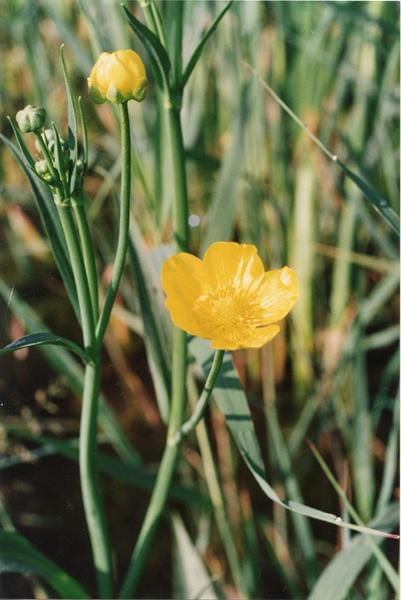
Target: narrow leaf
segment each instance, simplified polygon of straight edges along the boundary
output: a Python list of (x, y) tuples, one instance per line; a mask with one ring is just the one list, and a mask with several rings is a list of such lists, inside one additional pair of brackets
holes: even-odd
[(349, 168), (337, 158), (337, 163), (341, 169), (358, 187), (375, 208), (387, 222), (396, 234), (400, 237), (400, 221), (399, 217), (389, 204), (386, 199), (381, 196), (372, 186), (372, 185), (349, 169)]
[(78, 136), (77, 121), (78, 123), (76, 105), (71, 83), (66, 66), (64, 56), (64, 43), (60, 48), (60, 55), (67, 96), (68, 120), (68, 136), (67, 140), (71, 158), (75, 165), (78, 155)]
[(73, 307), (75, 314), (79, 321), (79, 313), (75, 283), (67, 255), (65, 244), (65, 240), (62, 232), (56, 208), (50, 195), (36, 177), (32, 173), (27, 166), (21, 154), (12, 142), (11, 142), (0, 133), (0, 139), (6, 144), (13, 154), (29, 181), (35, 201), (42, 223), (45, 232), (53, 254), (56, 265), (64, 282), (69, 299)]
[(134, 32), (137, 35), (148, 52), (151, 64), (157, 83), (161, 88), (168, 89), (169, 85), (169, 73), (171, 69), (170, 61), (166, 51), (156, 35), (136, 18), (135, 16), (131, 14), (125, 5), (122, 6), (126, 17), (131, 28)]
[[(264, 493), (274, 502), (288, 510), (325, 522), (375, 536), (383, 537), (398, 538), (398, 536), (381, 531), (344, 522), (340, 517), (299, 503), (282, 500), (266, 479), (265, 468), (247, 400), (241, 385), (230, 355), (226, 353), (216, 385), (213, 391), (213, 396), (219, 408), (222, 412), (239, 450), (245, 462)], [(194, 338), (189, 345), (197, 365), (205, 377), (208, 374), (212, 360), (213, 352), (206, 341)]]
[[(144, 341), (150, 370), (155, 388), (159, 411), (164, 422), (167, 422), (169, 410), (170, 376), (167, 345), (161, 327), (162, 319), (160, 315), (161, 309), (161, 301), (152, 290), (158, 290), (159, 282), (155, 281), (158, 276), (146, 253), (138, 228), (134, 224), (130, 231), (129, 252), (129, 257), (137, 288), (138, 295), (145, 332)], [(152, 285), (153, 279), (156, 285)]]
[(192, 542), (188, 533), (179, 515), (175, 513), (172, 517), (173, 529), (175, 540), (174, 571), (174, 598), (195, 598), (201, 600), (217, 600), (217, 596), (214, 592), (213, 583), (199, 554)]
[(16, 351), (25, 348), (47, 344), (64, 346), (76, 354), (86, 362), (90, 359), (83, 350), (77, 344), (72, 341), (49, 332), (40, 332), (38, 333), (30, 334), (22, 337), (16, 340), (4, 347), (0, 349), (0, 356), (8, 354)]
[[(320, 600), (323, 598), (332, 598), (336, 600), (341, 600), (345, 599), (356, 579), (371, 557), (373, 550), (373, 544), (380, 543), (381, 540), (372, 540), (372, 544), (367, 544), (365, 536), (359, 535), (354, 537), (350, 543), (342, 550), (336, 554), (334, 558), (325, 569), (318, 580), (307, 600)], [(379, 517), (376, 518), (369, 523), (370, 527), (385, 529), (392, 529), (396, 526), (398, 517), (398, 508), (396, 504), (392, 504), (386, 508)]]
[(51, 587), (63, 598), (85, 599), (90, 597), (79, 583), (56, 564), (39, 551), (25, 538), (21, 535), (15, 532), (0, 531), (0, 572), (28, 573), (42, 576)]
[(19, 130), (15, 125), (12, 119), (8, 117), (9, 122), (11, 126), (21, 152), (27, 163), (32, 169), (35, 172), (33, 156), (31, 155)]
[(221, 11), (215, 19), (209, 29), (204, 33), (199, 41), (197, 46), (191, 56), (185, 69), (182, 79), (181, 85), (183, 89), (187, 83), (189, 78), (199, 59), (202, 53), (204, 47), (207, 42), (216, 29), (219, 23), (233, 3), (233, 0), (230, 0)]

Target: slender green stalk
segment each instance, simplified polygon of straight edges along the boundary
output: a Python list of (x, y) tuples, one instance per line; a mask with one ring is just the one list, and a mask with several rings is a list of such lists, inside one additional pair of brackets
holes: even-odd
[(93, 247), (90, 235), (90, 232), (85, 209), (82, 197), (73, 200), (73, 209), (77, 225), (83, 257), (85, 267), (88, 278), (88, 282), (94, 319), (97, 323), (99, 309), (98, 300), (98, 278), (96, 269), (96, 265)]
[(112, 560), (106, 520), (97, 467), (97, 428), (98, 402), (100, 391), (100, 374), (101, 370), (100, 357), (97, 360), (87, 365), (85, 371), (84, 387), (79, 442), (79, 456), (80, 480), (86, 519), (89, 531), (98, 583), (100, 598), (113, 598), (112, 579)]
[(200, 397), (197, 403), (194, 411), (192, 415), (182, 426), (179, 432), (176, 433), (173, 442), (177, 443), (182, 440), (183, 437), (192, 431), (203, 417), (206, 410), (209, 399), (220, 371), (224, 355), (224, 350), (217, 350), (214, 356), (212, 365)]
[(84, 345), (86, 350), (92, 351), (94, 343), (94, 322), (90, 295), (87, 278), (73, 219), (71, 212), (71, 207), (68, 200), (64, 205), (59, 197), (57, 200), (59, 214), (66, 241), (76, 285), (82, 325)]
[[(61, 223), (63, 228), (71, 261), (77, 289), (83, 331), (84, 345), (92, 359), (86, 366), (85, 373), (80, 431), (80, 446), (79, 455), (80, 477), (84, 508), (98, 581), (99, 593), (102, 598), (108, 598), (112, 596), (112, 565), (109, 541), (98, 477), (96, 461), (96, 444), (98, 401), (100, 390), (100, 348), (95, 346), (95, 327), (90, 292), (78, 239), (69, 203), (63, 204), (58, 198), (58, 204)], [(93, 361), (94, 351), (97, 356)]]
[(185, 388), (182, 388), (178, 372), (174, 373), (174, 369), (180, 368), (182, 359), (186, 354), (187, 347), (185, 337), (177, 335), (182, 332), (178, 329), (174, 330), (175, 340), (173, 360), (173, 386), (175, 380), (177, 387), (173, 391), (173, 399), (177, 400), (172, 405), (169, 423), (166, 448), (160, 465), (156, 482), (148, 509), (132, 556), (129, 570), (120, 593), (120, 598), (130, 598), (133, 594), (142, 572), (148, 552), (152, 543), (160, 519), (164, 510), (184, 435), (192, 430), (201, 419), (205, 411), (206, 407), (219, 373), (225, 351), (216, 351), (212, 366), (201, 395), (192, 417), (182, 427), (183, 413), (183, 408), (185, 404)]
[[(246, 598), (246, 587), (242, 573), (241, 563), (239, 557), (236, 546), (235, 539), (226, 511), (226, 505), (222, 488), (219, 478), (218, 471), (214, 458), (205, 421), (201, 420), (196, 429), (197, 439), (201, 455), (204, 474), (213, 508), (214, 517), (219, 531), (221, 540), (225, 551), (230, 571), (235, 585), (243, 598)], [(193, 405), (195, 406), (197, 395), (197, 390), (192, 376), (189, 381), (189, 399), (193, 398)]]
[(130, 214), (130, 195), (131, 173), (131, 147), (129, 117), (127, 103), (118, 104), (121, 133), (121, 161), (122, 165), (121, 174), (121, 184), (120, 217), (118, 241), (111, 282), (107, 291), (105, 302), (96, 329), (96, 343), (101, 346), (110, 317), (111, 311), (115, 300), (125, 264), (128, 245)]
[[(181, 429), (186, 401), (187, 345), (187, 339), (186, 332), (174, 327), (173, 337), (172, 364), (172, 383), (171, 404), (167, 436), (167, 442), (159, 468), (156, 482), (140, 533), (133, 552), (129, 568), (120, 593), (120, 598), (128, 598), (132, 597), (142, 573), (146, 558), (151, 545), (164, 509), (181, 449), (181, 441), (174, 444), (169, 443)], [(174, 106), (169, 96), (167, 106), (174, 179), (174, 193), (175, 201), (173, 217), (174, 221), (174, 234), (177, 251), (186, 251), (188, 247), (188, 209), (185, 158), (179, 110)]]

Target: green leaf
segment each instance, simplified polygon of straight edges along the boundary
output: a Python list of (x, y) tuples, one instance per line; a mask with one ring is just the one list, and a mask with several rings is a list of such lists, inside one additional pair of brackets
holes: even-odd
[(67, 96), (68, 122), (68, 135), (67, 140), (71, 158), (75, 164), (78, 156), (78, 122), (76, 105), (71, 83), (66, 66), (64, 56), (64, 43), (60, 48), (60, 55)]
[(51, 587), (63, 598), (85, 599), (89, 597), (87, 593), (78, 582), (63, 570), (56, 564), (39, 551), (25, 538), (21, 535), (15, 532), (0, 531), (0, 572), (29, 573), (42, 576)]
[(75, 353), (82, 359), (87, 362), (89, 358), (81, 347), (70, 340), (54, 334), (50, 332), (39, 332), (32, 334), (26, 335), (16, 340), (4, 347), (0, 349), (0, 356), (14, 352), (23, 348), (27, 348), (46, 344), (63, 346)]
[(88, 164), (88, 158), (89, 154), (88, 145), (88, 135), (87, 122), (86, 115), (84, 110), (83, 101), (81, 95), (78, 98), (78, 103), (80, 119), (81, 126), (82, 130), (83, 158), (84, 163), (86, 168)]
[[(213, 396), (219, 408), (224, 415), (225, 419), (244, 461), (259, 485), (269, 499), (286, 509), (311, 518), (345, 528), (380, 537), (394, 537), (394, 535), (381, 531), (345, 522), (338, 516), (297, 502), (282, 500), (266, 479), (265, 468), (247, 400), (241, 385), (230, 354), (226, 353), (220, 373), (213, 392)], [(212, 360), (213, 352), (207, 341), (195, 338), (190, 342), (190, 350), (195, 359), (197, 365), (204, 376), (208, 374)]]
[(79, 321), (79, 311), (75, 284), (66, 249), (64, 236), (62, 232), (56, 207), (50, 195), (45, 189), (37, 177), (32, 174), (15, 145), (6, 138), (0, 132), (0, 139), (6, 144), (13, 154), (29, 181), (35, 201), (42, 223), (45, 232), (53, 254), (56, 265), (64, 282), (69, 299), (73, 307), (75, 314)]
[(221, 11), (215, 19), (212, 24), (207, 31), (203, 34), (190, 58), (183, 74), (181, 83), (182, 89), (184, 89), (192, 72), (196, 65), (202, 53), (204, 47), (207, 42), (216, 29), (219, 23), (231, 6), (234, 0), (230, 0)]
[(169, 87), (169, 75), (171, 68), (170, 61), (166, 51), (159, 40), (157, 36), (134, 16), (130, 13), (126, 6), (122, 5), (126, 17), (131, 28), (134, 32), (137, 35), (148, 52), (151, 64), (157, 84), (162, 88), (167, 90)]
[(163, 316), (159, 313), (163, 312), (162, 299), (157, 297), (157, 290), (160, 294), (159, 271), (155, 270), (143, 243), (139, 230), (134, 224), (131, 228), (129, 246), (129, 257), (136, 284), (145, 333), (144, 340), (149, 366), (155, 388), (159, 411), (164, 422), (167, 422), (169, 410), (170, 380), (170, 373), (168, 359), (167, 341), (163, 333), (162, 325)]
[(174, 568), (174, 598), (190, 598), (202, 600), (218, 600), (213, 588), (213, 582), (210, 577), (197, 550), (193, 544), (180, 516), (175, 513), (172, 516), (173, 531), (175, 539)]
[(8, 119), (20, 149), (21, 153), (30, 167), (35, 173), (34, 162), (33, 157), (29, 151), (21, 134), (19, 130), (15, 125), (12, 119), (9, 116)]
[(374, 189), (372, 185), (349, 169), (349, 168), (337, 158), (336, 162), (341, 169), (358, 187), (373, 206), (386, 221), (397, 235), (400, 236), (400, 221), (399, 217), (384, 198)]
[[(320, 600), (323, 598), (339, 600), (345, 599), (353, 584), (360, 573), (371, 557), (373, 550), (372, 545), (366, 543), (366, 538), (362, 534), (354, 537), (350, 543), (342, 550), (338, 552), (323, 572), (314, 587), (307, 600)], [(373, 528), (388, 529), (393, 529), (396, 525), (398, 521), (398, 507), (395, 503), (386, 508), (379, 517), (375, 517), (368, 525)], [(373, 543), (380, 543), (381, 540), (375, 539)]]

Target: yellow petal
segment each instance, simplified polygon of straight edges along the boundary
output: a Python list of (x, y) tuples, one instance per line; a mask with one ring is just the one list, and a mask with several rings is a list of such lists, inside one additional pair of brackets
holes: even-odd
[(204, 262), (210, 275), (209, 279), (211, 287), (226, 287), (232, 285), (237, 288), (244, 287), (248, 287), (253, 281), (264, 273), (263, 263), (257, 254), (257, 248), (253, 245), (245, 244), (241, 244), (233, 242), (216, 242), (209, 247), (204, 256)]
[(200, 259), (188, 253), (180, 253), (169, 258), (163, 263), (162, 270), (162, 287), (167, 297), (166, 304), (174, 323), (179, 327), (194, 335), (198, 335), (204, 337), (205, 332), (198, 324), (193, 313), (193, 307), (196, 301), (203, 292), (204, 286), (204, 282), (206, 278), (204, 265)]
[(297, 276), (291, 268), (287, 267), (280, 269), (266, 272), (253, 298), (264, 310), (264, 314), (263, 323), (267, 325), (281, 320), (287, 315), (294, 305), (298, 298), (299, 294), (299, 288)]
[(232, 340), (220, 339), (217, 338), (212, 340), (211, 344), (214, 349), (229, 350), (235, 350), (243, 348), (259, 348), (270, 342), (279, 332), (281, 328), (277, 325), (272, 325), (265, 327), (252, 329), (247, 336), (243, 337), (240, 341), (236, 342)]

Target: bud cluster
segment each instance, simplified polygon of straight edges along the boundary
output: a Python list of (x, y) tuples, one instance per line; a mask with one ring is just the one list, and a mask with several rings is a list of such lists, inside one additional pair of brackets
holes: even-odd
[[(46, 118), (45, 108), (28, 105), (16, 114), (16, 122), (21, 133), (32, 133), (36, 136), (35, 147), (39, 155), (36, 160), (32, 158), (31, 166), (39, 178), (50, 187), (52, 192), (59, 191), (62, 197), (72, 195), (77, 188), (82, 185), (82, 180), (86, 167), (85, 162), (80, 159), (72, 159), (72, 153), (66, 141), (58, 133), (53, 123), (53, 129), (45, 128)], [(72, 179), (74, 183), (70, 185)]]

